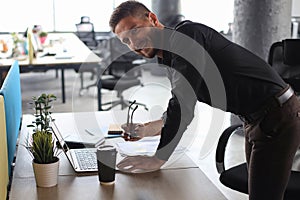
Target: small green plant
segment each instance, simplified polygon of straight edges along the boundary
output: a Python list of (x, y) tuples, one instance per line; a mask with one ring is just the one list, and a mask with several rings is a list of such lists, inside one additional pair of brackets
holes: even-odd
[(41, 164), (53, 163), (53, 162), (57, 161), (57, 157), (55, 154), (55, 148), (52, 136), (52, 133), (43, 131), (36, 131), (32, 136), (32, 141), (31, 152), (34, 158), (34, 162)]
[(27, 140), (28, 142), (27, 147), (29, 151), (33, 157), (35, 163), (43, 164), (52, 163), (57, 161), (58, 152), (52, 132), (51, 125), (51, 121), (55, 121), (51, 117), (51, 113), (50, 111), (52, 107), (51, 102), (56, 101), (56, 96), (52, 94), (41, 94), (40, 96), (32, 98), (35, 111), (35, 121), (33, 121), (31, 125), (28, 125), (28, 127), (34, 127), (32, 136), (31, 141)]
[(47, 132), (51, 131), (50, 123), (52, 119), (51, 118), (51, 111), (50, 111), (52, 107), (51, 102), (55, 101), (56, 100), (56, 96), (52, 94), (47, 94), (43, 93), (38, 97), (32, 97), (33, 102), (35, 111), (35, 121), (32, 123), (35, 124), (35, 131), (38, 130), (44, 131)]
[(43, 31), (39, 33), (39, 37), (45, 37), (49, 34), (48, 33)]

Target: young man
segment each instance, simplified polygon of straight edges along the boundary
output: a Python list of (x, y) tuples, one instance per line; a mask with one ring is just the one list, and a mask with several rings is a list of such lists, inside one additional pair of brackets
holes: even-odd
[(117, 165), (121, 170), (132, 171), (139, 169), (144, 170), (158, 170), (169, 158), (187, 127), (193, 118), (195, 103), (199, 101), (220, 109), (237, 114), (245, 121), (245, 134), (246, 156), (249, 174), (249, 199), (276, 200), (282, 199), (289, 177), (294, 156), (300, 142), (300, 105), (293, 91), (265, 61), (242, 47), (229, 41), (214, 30), (202, 24), (189, 21), (180, 22), (173, 30), (161, 24), (156, 15), (142, 4), (135, 1), (128, 1), (119, 5), (112, 14), (110, 21), (110, 25), (113, 31), (123, 43), (127, 44), (130, 49), (148, 58), (158, 57), (160, 63), (168, 67), (168, 74), (172, 87), (172, 97), (169, 102), (163, 126), (161, 121), (153, 122), (153, 131), (149, 132), (151, 124), (141, 127), (142, 136), (154, 133), (162, 126), (160, 142), (156, 154), (151, 157), (141, 156), (127, 157)]

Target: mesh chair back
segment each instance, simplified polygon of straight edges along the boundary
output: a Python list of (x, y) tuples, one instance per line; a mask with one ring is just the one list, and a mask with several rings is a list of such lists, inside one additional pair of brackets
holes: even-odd
[(283, 40), (283, 60), (284, 64), (291, 65), (291, 66), (298, 65), (300, 68), (300, 39), (285, 39), (287, 40)]

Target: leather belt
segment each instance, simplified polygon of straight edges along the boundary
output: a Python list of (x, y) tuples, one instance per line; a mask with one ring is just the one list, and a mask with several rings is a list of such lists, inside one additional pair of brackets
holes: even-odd
[(291, 98), (294, 93), (294, 90), (289, 86), (284, 92), (280, 94), (275, 96), (272, 100), (267, 103), (268, 104), (258, 111), (244, 116), (239, 116), (242, 121), (244, 122), (251, 123), (260, 119), (267, 114), (270, 109), (276, 107), (280, 107)]
[(284, 93), (274, 98), (278, 101), (280, 107), (281, 106), (285, 103), (285, 102), (291, 98), (294, 93), (294, 91), (290, 86)]

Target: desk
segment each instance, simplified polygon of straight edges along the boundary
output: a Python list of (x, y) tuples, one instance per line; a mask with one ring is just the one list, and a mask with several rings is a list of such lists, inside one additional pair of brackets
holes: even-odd
[[(120, 172), (116, 172), (116, 180), (114, 186), (103, 186), (99, 183), (97, 174), (82, 175), (76, 174), (71, 167), (64, 154), (60, 154), (60, 166), (58, 182), (57, 186), (50, 188), (40, 188), (36, 187), (30, 156), (23, 146), (19, 145), (17, 152), (16, 166), (15, 166), (10, 195), (11, 200), (27, 199), (56, 200), (72, 199), (75, 200), (90, 199), (88, 200), (98, 199), (111, 200), (109, 199), (119, 200), (129, 199), (132, 200), (180, 200), (185, 199), (194, 200), (204, 199), (223, 200), (227, 199), (223, 195), (197, 166), (192, 161), (187, 155), (183, 154), (175, 161), (167, 165), (159, 171), (141, 174), (127, 174)], [(110, 112), (97, 112), (96, 116), (98, 120), (102, 120), (108, 122), (113, 122), (114, 120)], [(24, 139), (26, 124), (32, 120), (28, 115), (24, 115), (20, 137), (20, 144)], [(55, 114), (57, 118), (60, 114)], [(121, 115), (125, 114), (122, 111)]]
[[(28, 59), (22, 60), (19, 61), (20, 68), (20, 72), (30, 72), (51, 70), (55, 69), (56, 70), (61, 70), (61, 81), (62, 97), (62, 101), (64, 104), (66, 99), (65, 94), (65, 90), (64, 69), (73, 69), (77, 71), (82, 67), (86, 65), (94, 64), (98, 64), (102, 59), (92, 52), (75, 34), (71, 33), (49, 33), (47, 39), (47, 40), (52, 41), (57, 41), (60, 43), (62, 51), (67, 49), (67, 54), (72, 57), (66, 58), (57, 58), (54, 56), (43, 56), (43, 52), (37, 54), (37, 57), (33, 61), (31, 65)], [(13, 62), (14, 58), (2, 58), (0, 61), (0, 74), (7, 72)], [(2, 81), (2, 76), (1, 77), (0, 84)], [(3, 34), (1, 37), (5, 37)]]

